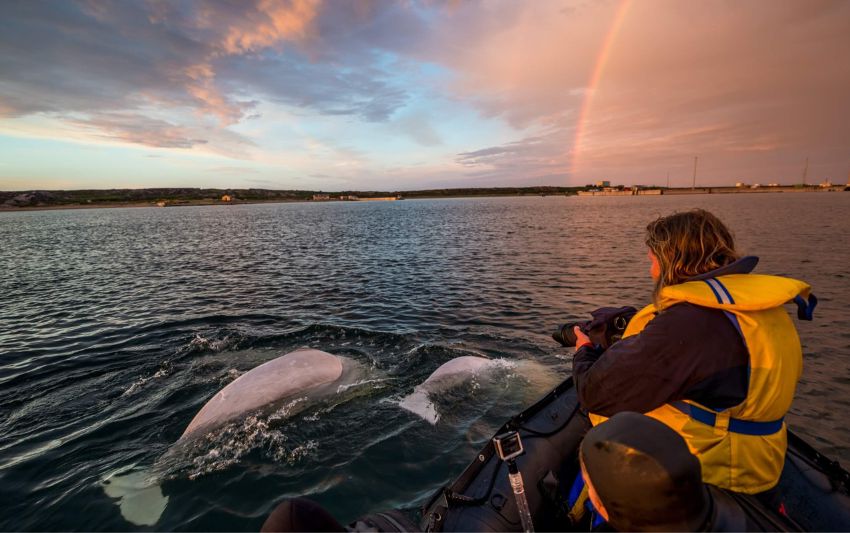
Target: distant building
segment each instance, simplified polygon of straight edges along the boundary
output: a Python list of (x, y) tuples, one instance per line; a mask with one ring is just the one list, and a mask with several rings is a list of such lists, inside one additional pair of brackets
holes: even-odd
[(602, 180), (604, 181), (600, 181), (596, 182), (595, 186), (599, 188), (603, 188), (610, 187), (610, 181), (608, 180)]
[(221, 197), (221, 201), (224, 202), (228, 202), (226, 203), (232, 202), (233, 198), (231, 195), (227, 194), (226, 194)]
[(330, 196), (327, 194), (315, 194), (311, 197), (313, 201), (325, 201), (330, 200)]
[(354, 195), (341, 195), (338, 200), (349, 201), (356, 201), (359, 199), (358, 196)]
[(833, 185), (830, 180), (826, 180), (822, 182), (821, 182), (819, 186), (822, 188), (828, 188), (833, 186)]
[(781, 186), (777, 183), (770, 183), (766, 186), (771, 187), (778, 187)]
[(744, 188), (748, 186), (746, 183), (742, 182), (736, 182), (735, 185), (735, 187), (740, 188)]

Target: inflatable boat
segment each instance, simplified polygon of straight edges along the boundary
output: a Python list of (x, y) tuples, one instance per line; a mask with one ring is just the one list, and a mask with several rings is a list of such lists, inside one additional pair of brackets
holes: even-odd
[[(497, 433), (519, 432), (525, 452), (515, 460), (524, 481), (524, 490), (535, 531), (588, 530), (593, 524), (575, 522), (570, 516), (569, 491), (579, 472), (578, 448), (591, 423), (580, 409), (572, 378), (568, 378), (539, 401), (504, 424)], [(837, 463), (826, 458), (789, 430), (786, 460), (775, 498), (778, 503), (775, 508), (754, 497), (723, 491), (713, 487), (715, 513), (729, 515), (717, 523), (718, 530), (724, 530), (720, 523), (730, 524), (728, 516), (739, 515), (730, 530), (761, 530), (850, 531), (850, 474)], [(423, 531), (522, 531), (523, 527), (509, 480), (507, 463), (501, 459), (491, 439), (473, 459), (471, 463), (452, 484), (438, 490), (423, 508), (419, 528)], [(411, 530), (410, 525), (382, 521), (382, 512), (364, 519), (375, 518), (373, 525), (382, 525), (381, 530)]]
[[(605, 524), (599, 525), (592, 513), (577, 513), (574, 495), (580, 469), (578, 458), (579, 447), (591, 425), (585, 413), (580, 408), (571, 376), (530, 407), (507, 421), (475, 456), (454, 482), (437, 490), (423, 507), (418, 521), (412, 520), (411, 513), (395, 510), (368, 514), (344, 527), (315, 503), (304, 499), (284, 500), (264, 525), (263, 531), (426, 531), (430, 532), (467, 531), (566, 531), (612, 530)], [(850, 531), (850, 474), (837, 463), (825, 457), (789, 430), (785, 465), (778, 485), (769, 498), (734, 493), (707, 485), (711, 509), (702, 531)], [(498, 436), (519, 434), (523, 453), (505, 462), (504, 448), (497, 450)], [(509, 476), (511, 469), (519, 471), (523, 480), (525, 499), (521, 516)], [(293, 516), (300, 513), (307, 521), (293, 520)]]

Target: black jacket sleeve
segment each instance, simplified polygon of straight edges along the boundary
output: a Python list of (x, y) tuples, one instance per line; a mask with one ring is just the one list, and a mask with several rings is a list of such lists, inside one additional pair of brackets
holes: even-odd
[(609, 416), (621, 411), (648, 412), (668, 402), (688, 398), (712, 407), (723, 408), (736, 405), (746, 398), (748, 353), (739, 333), (721, 311), (703, 308), (689, 304), (679, 304), (670, 307), (655, 317), (639, 334), (623, 339), (603, 352), (597, 348), (585, 347), (578, 350), (574, 356), (573, 373), (580, 402), (584, 408), (594, 413)]

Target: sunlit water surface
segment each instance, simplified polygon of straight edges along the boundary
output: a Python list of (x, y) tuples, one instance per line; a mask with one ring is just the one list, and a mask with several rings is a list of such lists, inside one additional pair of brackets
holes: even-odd
[[(850, 463), (850, 372), (849, 193), (604, 198), (546, 197), (87, 210), (0, 213), (0, 295), (0, 530), (256, 530), (282, 497), (308, 494), (346, 522), (367, 511), (399, 507), (415, 511), (431, 492), (457, 475), (499, 424), (570, 373), (570, 352), (555, 345), (548, 335), (561, 322), (578, 319), (600, 305), (646, 304), (651, 290), (642, 235), (647, 222), (659, 215), (694, 207), (710, 208), (731, 226), (743, 251), (762, 257), (758, 272), (792, 276), (811, 282), (820, 299), (815, 322), (798, 324), (805, 350), (805, 370), (789, 420), (792, 427), (826, 453)], [(365, 367), (367, 375), (338, 397), (295, 409), (289, 404), (231, 424), (186, 447), (174, 445), (193, 416), (213, 394), (245, 371), (298, 347), (313, 347), (350, 358)], [(498, 371), (446, 389), (434, 401), (441, 418), (435, 426), (399, 407), (399, 402), (441, 364), (463, 354), (505, 359)]]

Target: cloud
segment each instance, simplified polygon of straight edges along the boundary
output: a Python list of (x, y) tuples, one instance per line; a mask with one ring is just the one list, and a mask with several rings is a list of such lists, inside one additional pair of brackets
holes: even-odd
[(198, 62), (207, 52), (203, 45), (162, 26), (139, 23), (135, 19), (146, 20), (140, 3), (119, 3), (115, 9), (108, 10), (104, 7), (95, 14), (87, 10), (88, 6), (62, 2), (47, 4), (31, 2), (12, 2), (4, 6), (4, 16), (0, 21), (0, 71), (4, 73), (0, 87), (0, 97), (12, 115), (39, 112), (80, 112), (110, 110), (126, 111), (152, 101), (174, 105), (191, 105), (191, 99), (183, 89), (184, 76), (180, 74), (181, 64)]
[(206, 139), (193, 138), (187, 129), (175, 125), (168, 122), (136, 114), (118, 113), (97, 113), (85, 119), (69, 120), (70, 123), (83, 127), (96, 130), (100, 136), (111, 139), (115, 139), (131, 143), (154, 147), (169, 148), (190, 148), (196, 145), (208, 143)]
[[(121, 141), (148, 145), (191, 148), (204, 143), (178, 134), (178, 130), (205, 127), (208, 116), (217, 120), (219, 131), (239, 123), (256, 107), (257, 97), (330, 115), (350, 115), (370, 121), (385, 121), (407, 100), (404, 90), (390, 82), (391, 76), (367, 54), (354, 60), (351, 55), (368, 49), (346, 50), (350, 65), (340, 68), (336, 45), (327, 45), (315, 27), (321, 14), (333, 24), (345, 23), (343, 10), (324, 11), (319, 0), (256, 0), (236, 3), (210, 2), (171, 3), (157, 2), (60, 2), (56, 3), (14, 2), (5, 5), (0, 30), (0, 119), (48, 113), (57, 119), (102, 128), (101, 135)], [(169, 129), (160, 123), (159, 130), (169, 133), (159, 141), (134, 130), (149, 131), (157, 117), (144, 117), (151, 108), (168, 115)], [(138, 117), (138, 127), (118, 126), (112, 113)]]
[[(411, 156), (404, 179), (511, 184), (535, 179), (550, 183), (583, 183), (599, 178), (639, 182), (654, 179), (668, 168), (686, 168), (698, 153), (704, 179), (720, 182), (744, 169), (759, 181), (810, 156), (826, 173), (845, 175), (850, 137), (850, 53), (850, 3), (838, 0), (777, 3), (769, 1), (684, 3), (674, 0), (610, 0), (421, 2), (286, 0), (247, 0), (238, 2), (156, 1), (5, 2), (0, 20), (0, 121), (54, 121), (56, 131), (83, 131), (90, 137), (153, 147), (210, 152), (288, 168), (293, 161), (305, 177), (316, 172), (351, 181), (385, 174), (382, 148), (402, 136), (427, 149)], [(617, 13), (625, 13), (620, 32), (610, 32)], [(357, 155), (327, 147), (357, 144)], [(439, 159), (423, 169), (422, 152)], [(375, 139), (349, 141), (367, 130)], [(396, 152), (391, 165), (405, 167)], [(320, 148), (310, 146), (311, 139), (322, 139)], [(284, 154), (257, 145), (280, 147)]]
[[(208, 169), (209, 172), (222, 173), (245, 174), (255, 174), (260, 172), (259, 170), (249, 167), (223, 166), (213, 167)], [(262, 182), (267, 180), (256, 179), (252, 179), (248, 181)]]
[(407, 136), (421, 146), (432, 147), (442, 145), (443, 141), (438, 132), (432, 125), (428, 119), (421, 113), (415, 113), (406, 115), (395, 120), (392, 125), (394, 129)]
[(586, 141), (580, 148), (580, 171), (587, 175), (595, 169), (605, 168), (619, 177), (656, 174), (670, 164), (687, 165), (696, 154), (701, 156), (703, 179), (722, 183), (745, 168), (755, 180), (775, 176), (777, 164), (790, 156), (801, 162), (808, 153), (838, 169), (850, 162), (835, 151), (850, 146), (850, 122), (840, 118), (850, 116), (850, 64), (846, 42), (850, 24), (850, 5), (845, 2), (817, 2), (774, 4), (770, 10), (756, 3), (730, 4), (723, 9), (710, 3), (688, 6), (674, 2), (658, 2), (651, 6), (635, 1), (630, 10), (588, 114)]
[(501, 117), (518, 129), (552, 122), (575, 113), (582, 103), (582, 92), (586, 85), (609, 26), (619, 4), (611, 1), (588, 3), (566, 2), (464, 2), (441, 14), (439, 24), (435, 24), (426, 44), (413, 53), (426, 60), (446, 66), (454, 75), (446, 88), (454, 97), (474, 106), (487, 116)]
[(219, 60), (218, 72), (224, 86), (234, 93), (242, 89), (247, 89), (266, 100), (304, 110), (329, 115), (346, 115), (372, 122), (386, 121), (398, 109), (404, 106), (407, 99), (407, 91), (394, 85), (383, 71), (367, 64), (359, 68), (341, 68), (322, 63), (307, 62), (298, 52), (287, 51), (277, 54), (270, 54), (248, 58), (228, 58)]
[[(430, 60), (449, 66), (456, 75), (449, 87), (454, 96), (488, 115), (503, 118), (520, 131), (517, 141), (463, 152), (455, 160), (478, 175), (493, 176), (560, 175), (577, 184), (604, 177), (636, 184), (663, 176), (667, 169), (687, 169), (699, 153), (701, 178), (710, 183), (728, 183), (730, 178), (744, 172), (753, 179), (766, 179), (785, 166), (794, 172), (807, 154), (822, 162), (833, 176), (846, 173), (850, 123), (842, 118), (850, 115), (850, 51), (845, 42), (850, 29), (850, 3), (831, 1), (775, 4), (706, 2), (695, 5), (659, 0), (627, 3), (621, 31), (612, 35), (610, 53), (597, 86), (588, 86), (619, 2), (568, 5), (566, 11), (546, 2), (526, 3), (499, 21), (498, 5), (485, 6), (462, 4), (451, 20), (440, 26), (439, 43), (421, 47)], [(578, 129), (584, 128), (581, 146), (573, 147)]]
[(536, 183), (563, 183), (568, 174), (567, 155), (566, 130), (552, 130), (543, 135), (529, 137), (502, 145), (489, 147), (457, 154), (455, 162), (467, 169), (466, 176), (487, 181), (497, 180), (503, 183), (526, 183), (530, 181)]
[[(239, 54), (247, 52), (255, 52), (288, 40), (295, 41), (307, 39), (311, 34), (312, 23), (316, 16), (320, 2), (316, 0), (296, 0), (286, 3), (269, 0), (263, 0), (246, 12), (242, 18), (228, 27), (223, 43), (224, 50), (231, 54)], [(202, 9), (208, 9), (216, 4), (208, 4)]]
[(240, 105), (222, 94), (215, 84), (215, 74), (209, 62), (188, 66), (183, 70), (188, 80), (185, 85), (186, 92), (195, 99), (198, 105), (199, 111), (217, 116), (223, 126), (234, 124), (240, 121), (245, 113), (244, 104)]

